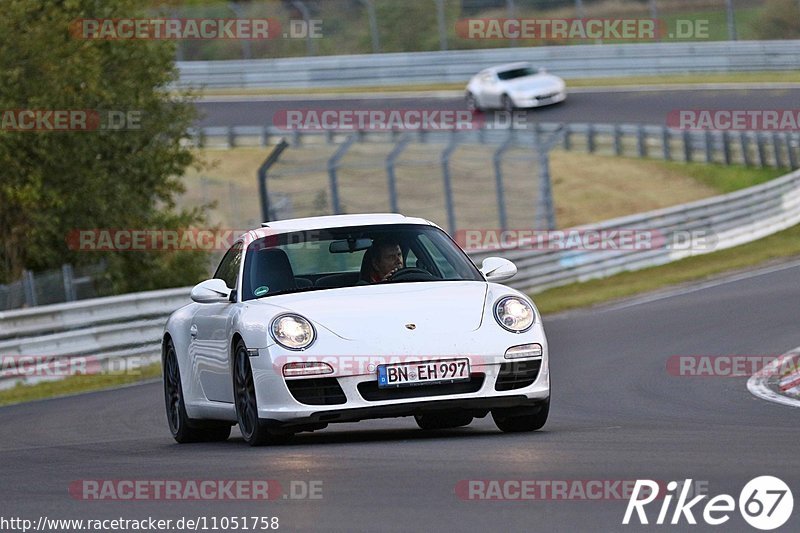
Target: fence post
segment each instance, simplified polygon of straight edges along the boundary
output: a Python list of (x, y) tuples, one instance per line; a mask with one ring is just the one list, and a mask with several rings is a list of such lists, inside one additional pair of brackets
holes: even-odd
[(639, 125), (637, 129), (637, 150), (639, 158), (643, 158), (647, 157), (647, 150), (645, 129), (643, 125)]
[(450, 234), (454, 236), (456, 229), (456, 222), (454, 210), (454, 204), (452, 196), (452, 191), (451, 178), (449, 168), (449, 164), (450, 158), (453, 152), (457, 147), (458, 143), (457, 131), (453, 130), (451, 139), (447, 146), (443, 151), (441, 155), (441, 160), (446, 209), (448, 222), (448, 229)]
[(227, 139), (227, 144), (228, 148), (234, 148), (235, 146), (236, 140), (235, 136), (234, 127), (233, 126), (229, 126), (226, 133)]
[(765, 145), (764, 138), (761, 132), (756, 132), (755, 135), (756, 137), (757, 151), (759, 167), (763, 168), (767, 165), (767, 161)]
[(667, 161), (671, 160), (670, 134), (668, 127), (664, 126), (662, 129), (662, 139), (663, 159)]
[(743, 161), (746, 166), (752, 166), (752, 161), (749, 152), (747, 139), (744, 131), (739, 131), (739, 140), (743, 157)]
[(390, 203), (390, 211), (397, 214), (399, 211), (396, 185), (395, 164), (396, 160), (409, 143), (410, 141), (409, 136), (403, 136), (387, 157), (386, 160), (387, 182), (388, 186)]
[[(508, 19), (516, 19), (516, 9), (515, 0), (506, 0), (506, 10)], [(508, 47), (514, 47), (518, 45), (515, 39), (508, 39)]]
[(713, 163), (713, 142), (712, 133), (710, 130), (706, 130), (704, 135), (705, 149), (705, 159), (706, 163)]
[(436, 4), (437, 12), (437, 22), (439, 35), (440, 45), (440, 50), (447, 50), (447, 33), (445, 17), (444, 4), (444, 0), (435, 0)]
[(567, 125), (562, 124), (561, 127), (564, 128), (563, 141), (563, 150), (568, 151), (572, 149), (571, 134), (571, 130), (568, 123)]
[(792, 134), (788, 132), (784, 134), (789, 163), (791, 169), (793, 170), (798, 168), (797, 156), (792, 145)]
[(736, 41), (737, 39), (737, 35), (735, 21), (735, 15), (733, 3), (733, 0), (726, 0), (727, 23), (729, 40)]
[(722, 134), (722, 141), (723, 149), (724, 161), (726, 165), (732, 165), (732, 158), (730, 142), (730, 133), (726, 130), (721, 132)]
[(691, 136), (689, 130), (684, 130), (682, 134), (682, 138), (684, 147), (684, 160), (687, 162), (692, 162), (692, 141)]
[(535, 132), (535, 143), (537, 152), (539, 171), (539, 184), (538, 205), (535, 214), (535, 224), (537, 230), (543, 228), (551, 231), (556, 228), (555, 212), (553, 200), (552, 187), (549, 165), (549, 151), (559, 142), (559, 138), (563, 133), (563, 129), (559, 129), (552, 133), (549, 138), (543, 141), (539, 135)]
[(785, 167), (784, 160), (781, 154), (781, 144), (779, 135), (777, 132), (773, 132), (771, 136), (772, 145), (774, 154), (775, 164), (776, 167), (779, 168)]
[(621, 156), (623, 155), (621, 138), (622, 134), (621, 128), (619, 124), (614, 125), (613, 139), (614, 147), (614, 151), (616, 156)]
[(278, 144), (273, 149), (258, 170), (257, 175), (259, 186), (259, 192), (262, 216), (262, 222), (269, 222), (271, 218), (270, 215), (269, 200), (267, 186), (268, 169), (277, 161), (281, 154), (289, 145), (283, 137)]
[(337, 176), (337, 170), (341, 159), (350, 148), (357, 138), (357, 135), (351, 134), (339, 148), (335, 152), (328, 161), (327, 166), (329, 177), (329, 183), (331, 194), (333, 214), (342, 214), (341, 205), (339, 196)]
[(27, 270), (23, 270), (23, 276), (22, 281), (23, 285), (23, 289), (25, 297), (25, 302), (27, 306), (32, 307), (36, 306), (37, 302), (35, 286), (35, 281), (33, 273)]
[[(658, 21), (658, 15), (657, 0), (649, 0), (650, 16), (653, 21)], [(661, 40), (659, 31), (656, 31), (655, 38), (657, 42)]]
[(590, 123), (587, 130), (587, 148), (589, 153), (594, 153), (596, 149), (595, 140), (595, 131), (594, 124)]
[(500, 228), (502, 230), (507, 230), (507, 217), (504, 192), (502, 165), (502, 155), (510, 148), (514, 141), (513, 128), (506, 139), (498, 148), (493, 155), (493, 163), (495, 175), (496, 195)]
[(299, 0), (292, 0), (291, 5), (299, 10), (304, 21), (305, 21), (307, 33), (306, 36), (306, 40), (307, 56), (311, 56), (315, 55), (315, 44), (311, 36), (310, 21), (310, 16), (309, 11), (303, 2)]
[(380, 53), (380, 42), (379, 31), (374, 4), (373, 5), (373, 0), (363, 0), (366, 5), (369, 20), (370, 32), (371, 36), (373, 53), (377, 54)]
[(77, 298), (74, 282), (74, 272), (71, 264), (62, 264), (62, 275), (65, 298), (67, 302), (75, 301)]

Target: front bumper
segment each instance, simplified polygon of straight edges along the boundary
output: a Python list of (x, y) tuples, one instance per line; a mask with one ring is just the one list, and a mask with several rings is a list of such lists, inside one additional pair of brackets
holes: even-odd
[[(433, 411), (454, 409), (471, 411), (474, 416), (484, 416), (491, 408), (530, 407), (534, 409), (550, 397), (550, 382), (548, 356), (546, 349), (541, 357), (506, 361), (502, 356), (492, 359), (480, 358), (478, 364), (471, 363), (471, 379), (467, 382), (386, 389), (377, 388), (377, 374), (318, 376), (286, 380), (277, 370), (275, 365), (264, 365), (272, 359), (267, 349), (259, 350), (259, 356), (250, 359), (254, 374), (260, 418), (279, 426), (324, 424), (338, 422), (351, 422), (365, 419), (408, 416)], [(298, 394), (298, 382), (310, 383), (315, 379), (324, 393), (312, 400)], [(533, 376), (532, 380), (514, 381), (514, 375)], [(532, 366), (536, 366), (536, 374), (531, 374)]]
[(548, 93), (535, 96), (517, 97), (513, 97), (514, 105), (519, 108), (527, 108), (540, 107), (555, 104), (564, 101), (566, 98), (566, 91), (560, 91), (558, 92)]

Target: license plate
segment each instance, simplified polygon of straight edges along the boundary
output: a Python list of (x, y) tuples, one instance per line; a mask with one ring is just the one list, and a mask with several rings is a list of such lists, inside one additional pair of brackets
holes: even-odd
[(465, 358), (442, 361), (406, 363), (385, 365), (379, 365), (377, 369), (378, 373), (378, 388), (425, 385), (470, 380), (469, 360)]

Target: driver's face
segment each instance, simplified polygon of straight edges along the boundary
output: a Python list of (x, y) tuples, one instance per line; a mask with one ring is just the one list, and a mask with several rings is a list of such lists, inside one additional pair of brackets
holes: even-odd
[(382, 278), (383, 277), (396, 268), (401, 268), (403, 264), (402, 252), (399, 245), (384, 247), (381, 251), (379, 256), (375, 262), (376, 273)]

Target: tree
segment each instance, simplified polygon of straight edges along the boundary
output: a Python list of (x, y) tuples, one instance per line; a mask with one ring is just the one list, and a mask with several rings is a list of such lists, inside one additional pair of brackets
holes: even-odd
[(18, 279), (23, 269), (38, 270), (59, 267), (62, 263), (87, 264), (106, 258), (114, 293), (190, 283), (206, 274), (208, 258), (200, 252), (88, 253), (69, 249), (66, 237), (71, 230), (94, 228), (177, 228), (205, 222), (202, 206), (189, 211), (176, 211), (174, 196), (183, 191), (178, 176), (195, 161), (193, 153), (181, 141), (196, 118), (191, 93), (170, 93), (169, 84), (177, 78), (173, 42), (148, 40), (88, 40), (74, 34), (72, 24), (79, 19), (142, 17), (135, 0), (4, 0), (0, 28), (0, 109), (6, 118), (17, 110), (89, 110), (90, 117), (101, 116), (101, 126), (110, 111), (140, 116), (140, 124), (126, 124), (126, 130), (100, 129), (93, 131), (9, 131), (7, 122), (0, 130), (0, 283)]

